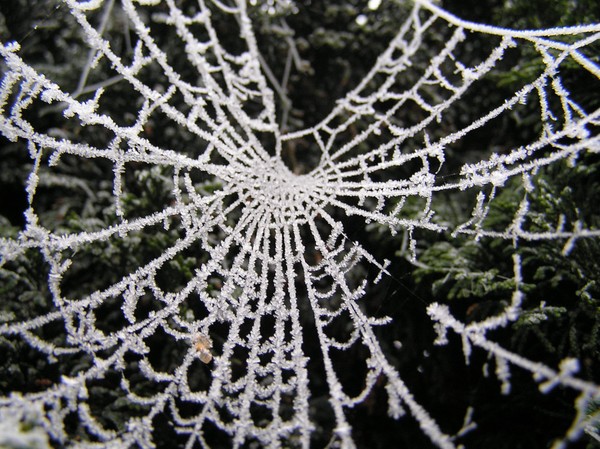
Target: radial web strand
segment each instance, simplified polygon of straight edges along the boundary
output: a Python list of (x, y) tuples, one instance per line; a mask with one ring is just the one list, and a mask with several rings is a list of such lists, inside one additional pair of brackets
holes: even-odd
[[(571, 356), (551, 366), (498, 341), (526, 318), (544, 320), (555, 308), (526, 306), (530, 285), (527, 250), (558, 244), (561, 258), (569, 262), (579, 246), (599, 245), (600, 229), (583, 216), (564, 214), (544, 218), (533, 200), (548, 188), (539, 175), (558, 166), (581, 168), (599, 154), (600, 109), (579, 102), (568, 73), (585, 73), (586, 89), (599, 89), (600, 68), (596, 65), (600, 24), (534, 31), (517, 31), (466, 22), (424, 0), (411, 2), (394, 38), (361, 81), (338, 100), (325, 118), (313, 117), (314, 126), (293, 128), (287, 88), (291, 73), (303, 67), (285, 20), (280, 26), (289, 50), (282, 81), (268, 63), (254, 18), (296, 6), (289, 2), (201, 1), (151, 0), (63, 0), (48, 19), (64, 21), (63, 45), (86, 49), (77, 73), (63, 73), (17, 42), (0, 42), (0, 126), (4, 149), (27, 166), (25, 219), (19, 231), (0, 239), (3, 296), (0, 307), (0, 344), (11, 363), (36, 365), (39, 377), (4, 384), (0, 404), (0, 422), (11, 423), (15, 440), (37, 437), (43, 446), (128, 448), (181, 447), (315, 447), (324, 438), (330, 447), (357, 448), (356, 410), (368, 410), (375, 398), (385, 403), (386, 414), (394, 423), (408, 421), (436, 448), (468, 447), (468, 436), (477, 430), (478, 410), (461, 406), (454, 412), (465, 422), (456, 426), (421, 401), (422, 392), (403, 376), (408, 369), (399, 362), (406, 345), (385, 337), (396, 321), (369, 304), (383, 284), (399, 281), (395, 264), (404, 263), (424, 273), (431, 269), (425, 251), (432, 240), (505, 243), (503, 293), (488, 314), (478, 304), (462, 313), (450, 304), (422, 297), (416, 299), (438, 350), (457, 344), (463, 365), (481, 364), (503, 394), (512, 395), (514, 375), (525, 373), (543, 398), (557, 394), (572, 401), (572, 426), (552, 439), (557, 449), (587, 435), (598, 439), (600, 385), (581, 373), (583, 361)], [(503, 80), (520, 56), (534, 61), (524, 76), (483, 104), (473, 105), (477, 92)], [(382, 256), (365, 234), (384, 234), (400, 242), (395, 261)], [(534, 137), (505, 127), (508, 119), (535, 112)], [(447, 217), (450, 202), (465, 205), (457, 221)], [(508, 196), (512, 201), (501, 221), (493, 214)], [(7, 292), (25, 286), (32, 292), (15, 299)], [(458, 252), (447, 278), (462, 270)], [(592, 278), (580, 296), (596, 291)], [(35, 431), (14, 430), (28, 422)]]

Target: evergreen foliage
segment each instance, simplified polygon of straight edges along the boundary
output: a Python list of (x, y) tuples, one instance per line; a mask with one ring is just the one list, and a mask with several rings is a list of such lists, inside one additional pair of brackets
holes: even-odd
[[(336, 260), (332, 266), (347, 268), (343, 282), (322, 268), (323, 251), (307, 231), (305, 261), (316, 266), (314, 288), (325, 295), (333, 288), (326, 310), (356, 303), (337, 291), (344, 286), (361, 292), (364, 277), (370, 284), (356, 311), (361, 317), (392, 318), (384, 327), (367, 324), (390, 362), (388, 372), (382, 369), (371, 346), (359, 343), (346, 352), (330, 350), (343, 389), (359, 395), (368, 378), (372, 385), (361, 401), (346, 409), (355, 445), (368, 448), (450, 446), (502, 448), (542, 448), (568, 432), (577, 412), (572, 405), (580, 392), (567, 389), (540, 396), (540, 384), (527, 372), (513, 367), (507, 376), (502, 360), (485, 349), (476, 349), (466, 366), (465, 341), (453, 333), (444, 347), (434, 344), (441, 326), (432, 327), (431, 305), (443, 305), (466, 325), (500, 315), (511, 306), (515, 290), (524, 294), (516, 320), (485, 335), (509, 351), (553, 368), (567, 360), (579, 359), (578, 378), (597, 386), (600, 369), (600, 242), (598, 237), (525, 240), (506, 236), (525, 204), (528, 211), (518, 230), (532, 234), (569, 234), (572, 223), (589, 232), (599, 231), (600, 160), (591, 150), (495, 184), (488, 177), (480, 188), (447, 190), (439, 194), (397, 196), (380, 208), (374, 196), (366, 198), (367, 219), (351, 212), (362, 207), (362, 199), (350, 197), (348, 210), (326, 210), (344, 228), (343, 241), (330, 258), (346, 251), (348, 262)], [(321, 122), (348, 92), (364, 80), (414, 5), (386, 1), (373, 10), (358, 0), (315, 1), (250, 3), (249, 14), (275, 99), (276, 116), (282, 133), (321, 128)], [(51, 153), (40, 155), (39, 170), (35, 169), (35, 144), (4, 134), (0, 151), (0, 190), (10, 198), (0, 206), (0, 232), (5, 241), (17, 241), (33, 205), (40, 224), (53, 237), (99, 232), (167, 210), (227, 193), (227, 181), (195, 169), (186, 173), (187, 190), (174, 182), (176, 168), (147, 161), (129, 162), (123, 172), (121, 191), (115, 195), (114, 166), (108, 159), (63, 155), (50, 166)], [(86, 382), (88, 414), (117, 438), (134, 435), (136, 423), (154, 428), (152, 444), (140, 439), (139, 447), (183, 447), (185, 440), (172, 422), (199, 415), (199, 404), (182, 401), (172, 407), (185, 416), (177, 418), (169, 408), (152, 414), (153, 403), (129, 399), (159, 397), (166, 388), (146, 371), (173, 373), (185, 365), (189, 390), (207, 392), (216, 370), (197, 360), (189, 362), (189, 342), (172, 330), (231, 310), (207, 310), (210, 299), (221, 302), (236, 255), (228, 252), (203, 289), (178, 305), (177, 319), (165, 320), (173, 329), (159, 327), (140, 335), (141, 352), (130, 351), (101, 377)], [(111, 95), (97, 109), (127, 127), (134, 125), (143, 99), (119, 78), (104, 57), (81, 83), (88, 61), (68, 54), (88, 55), (87, 39), (65, 5), (31, 0), (7, 0), (0, 8), (0, 42), (19, 41), (21, 58), (79, 101), (92, 101), (100, 82)], [(63, 251), (73, 266), (61, 276), (60, 288), (65, 298), (83, 298), (109, 288), (168, 252), (187, 234), (183, 213), (126, 233), (126, 238), (95, 241)], [(0, 334), (0, 391), (4, 397), (49, 391), (94, 368), (98, 357), (112, 357), (114, 349), (75, 351), (50, 358), (41, 348), (71, 345), (63, 324), (49, 321), (23, 337), (15, 333)], [(245, 214), (223, 213), (223, 224), (206, 233), (201, 242), (174, 253), (134, 295), (137, 302), (132, 313), (118, 295), (94, 309), (94, 327), (109, 337), (166, 309), (164, 297), (176, 297), (211, 260)], [(291, 431), (271, 444), (283, 447), (344, 447), (351, 441), (342, 431), (321, 349), (324, 343), (314, 324), (322, 319), (307, 302), (310, 272), (306, 268), (284, 287), (306, 297), (297, 304), (302, 330), (278, 342), (286, 346), (301, 336), (311, 396), (306, 413), (313, 424), (307, 441), (304, 429)], [(506, 154), (543, 133), (539, 104), (530, 101), (465, 138), (447, 143), (444, 160), (426, 156), (439, 186), (461, 178), (464, 165)], [(433, 142), (456, 132), (536, 78), (546, 63), (537, 49), (530, 45), (508, 50), (505, 59), (423, 134)], [(0, 323), (26, 322), (55, 312), (51, 257), (34, 247), (9, 253), (0, 266)], [(465, 19), (523, 30), (600, 22), (600, 12), (594, 1), (516, 2), (444, 2), (444, 8)], [(47, 438), (49, 404), (44, 410), (17, 401), (20, 415), (0, 414), (0, 428), (13, 428), (15, 440), (0, 435), (0, 447), (64, 447), (102, 440), (76, 411), (77, 398), (64, 398), (64, 428)], [(36, 98), (25, 116), (42, 135), (104, 148), (113, 138), (103, 126), (86, 126), (66, 116), (64, 109)], [(168, 148), (193, 160), (201, 157), (208, 142), (163, 114), (151, 114), (138, 134), (158, 148)], [(117, 2), (104, 26), (102, 8), (90, 14), (90, 23), (99, 28), (117, 56), (129, 64), (136, 58), (133, 26)], [(282, 142), (281, 158), (294, 174), (306, 174), (323, 162), (320, 144), (308, 134)], [(392, 86), (398, 91), (416, 83), (452, 35), (444, 22), (424, 37), (410, 71)], [(425, 435), (421, 418), (396, 420), (398, 399), (392, 374), (397, 372), (422, 406), (452, 438)], [(146, 12), (153, 36), (183, 81), (195, 84), (197, 75), (182, 51), (173, 29)], [(561, 80), (586, 112), (600, 107), (599, 90), (586, 86), (593, 76), (571, 59), (561, 66)], [(245, 42), (226, 30), (240, 26), (230, 14), (211, 4), (211, 19), (225, 49), (233, 55), (245, 51)], [(207, 421), (202, 434), (211, 447), (262, 447), (265, 437), (233, 442), (216, 421)], [(456, 51), (466, 64), (483, 61), (498, 43), (481, 34)], [(423, 170), (420, 161), (409, 160), (360, 183), (404, 180)], [(231, 322), (209, 319), (215, 357), (227, 350)], [(479, 194), (490, 204), (479, 226), (485, 234), (456, 232), (471, 219)], [(340, 145), (375, 126), (373, 116), (365, 114), (336, 137)], [(237, 348), (230, 353), (229, 369), (237, 379), (244, 378), (251, 348)], [(348, 160), (382, 145), (393, 134), (387, 129), (352, 147)], [(144, 84), (170, 89), (161, 68), (151, 64), (137, 75)], [(428, 114), (410, 103), (396, 115), (398, 123), (418, 123)], [(333, 338), (355, 332), (355, 321), (345, 316), (327, 328)], [(276, 317), (264, 315), (259, 342), (276, 341)], [(278, 409), (283, 418), (294, 417), (300, 408), (286, 395)], [(576, 443), (596, 447), (599, 431), (594, 423)], [(237, 280), (226, 294), (239, 307), (247, 293)], [(599, 421), (598, 401), (589, 401), (585, 413), (591, 423)], [(269, 421), (269, 413), (253, 412), (251, 421), (260, 431)], [(188, 114), (191, 107), (178, 92), (168, 101)], [(34, 172), (40, 176), (32, 205), (26, 196)], [(598, 43), (581, 51), (598, 64)], [(390, 266), (358, 261), (368, 253), (376, 260), (391, 260)], [(273, 135), (255, 132), (265, 149), (272, 145)], [(260, 115), (261, 101), (247, 105), (248, 114)], [(379, 210), (391, 215), (400, 225), (377, 219)], [(224, 406), (216, 415), (226, 423), (234, 422)], [(191, 15), (196, 4), (181, 1), (180, 9)], [(330, 231), (320, 215), (315, 221), (324, 234)], [(240, 334), (249, 340), (254, 331), (243, 324)], [(345, 109), (334, 124), (342, 123), (353, 115)], [(361, 242), (366, 251), (353, 253), (351, 242)], [(381, 78), (374, 77), (365, 91), (381, 85)], [(277, 287), (267, 283), (268, 297), (276, 296)], [(573, 144), (577, 137), (568, 137), (559, 144)], [(413, 135), (406, 144), (421, 147)], [(216, 155), (214, 164), (224, 164), (224, 156)], [(560, 99), (551, 98), (551, 106), (560, 108)], [(200, 130), (217, 133), (204, 122)], [(515, 274), (515, 258), (519, 259), (520, 275)], [(387, 103), (372, 106), (386, 112)], [(4, 61), (0, 73), (10, 72)], [(577, 42), (580, 34), (564, 40)]]

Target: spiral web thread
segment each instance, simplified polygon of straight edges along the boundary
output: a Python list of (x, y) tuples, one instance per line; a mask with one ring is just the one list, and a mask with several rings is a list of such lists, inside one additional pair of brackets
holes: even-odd
[[(206, 430), (230, 435), (233, 448), (256, 442), (263, 447), (309, 446), (313, 430), (303, 313), (308, 312), (316, 333), (335, 422), (334, 441), (342, 447), (355, 447), (347, 411), (366, 399), (380, 378), (385, 382), (390, 417), (414, 420), (437, 447), (452, 448), (460, 446), (460, 430), (447, 434), (417, 401), (381, 348), (373, 328), (390, 322), (368, 316), (360, 302), (369, 286), (360, 267), (371, 266), (387, 277), (388, 261), (379, 261), (346, 235), (344, 216), (404, 233), (410, 259), (418, 261), (416, 233), (424, 231), (506, 239), (515, 242), (559, 240), (566, 256), (579, 239), (598, 239), (600, 230), (584, 228), (580, 222), (548, 224), (546, 233), (528, 231), (528, 194), (534, 187), (530, 180), (541, 168), (567, 159), (573, 164), (586, 153), (597, 153), (600, 110), (586, 112), (572, 98), (559, 76), (563, 64), (579, 64), (597, 81), (600, 71), (584, 50), (600, 38), (600, 25), (533, 31), (513, 31), (463, 22), (424, 0), (418, 0), (392, 42), (360, 84), (338, 101), (329, 115), (314, 127), (285, 134), (276, 117), (278, 84), (272, 91), (243, 0), (232, 6), (216, 1), (200, 1), (194, 15), (186, 15), (174, 0), (105, 2), (64, 0), (90, 48), (90, 59), (76, 92), (70, 94), (20, 58), (18, 44), (5, 42), (0, 48), (3, 61), (0, 97), (0, 131), (8, 140), (25, 142), (33, 163), (26, 187), (29, 205), (25, 226), (16, 239), (2, 239), (0, 250), (3, 265), (36, 252), (46, 261), (52, 308), (36, 317), (20, 320), (4, 314), (0, 336), (25, 343), (52, 362), (87, 355), (90, 363), (41, 391), (0, 398), (3, 417), (20, 416), (36, 409), (49, 436), (70, 446), (154, 447), (155, 417), (169, 415), (176, 433), (187, 436), (186, 447), (207, 447)], [(443, 346), (450, 332), (460, 335), (467, 363), (473, 346), (487, 352), (497, 365), (496, 374), (508, 393), (513, 366), (530, 372), (544, 393), (558, 386), (578, 391), (576, 419), (558, 448), (595, 426), (598, 418), (585, 413), (589, 403), (600, 395), (600, 387), (577, 378), (577, 360), (568, 359), (555, 369), (506, 350), (487, 336), (518, 319), (522, 298), (520, 257), (514, 256), (514, 294), (504, 312), (479, 322), (462, 323), (442, 304), (432, 304), (427, 310)], [(111, 164), (113, 226), (68, 233), (46, 227), (35, 208), (36, 191), (58, 184), (81, 194), (85, 187), (53, 173), (65, 158)], [(161, 253), (84, 297), (70, 297), (63, 285), (80, 254), (158, 231), (177, 236)], [(450, 148), (495, 119), (530, 104), (541, 112), (538, 139), (461, 166), (457, 173), (442, 176)], [(543, 61), (533, 79), (504, 101), (460, 127), (445, 126), (447, 114), (514, 51), (523, 47), (532, 48)], [(135, 359), (137, 381), (153, 385), (146, 397), (136, 393), (130, 374), (122, 376), (117, 388), (138, 409), (118, 432), (103, 426), (93, 410), (89, 387), (114, 372), (121, 372)], [(171, 187), (169, 203), (152, 213), (130, 217), (123, 203), (127, 175), (141, 166), (158, 168)], [(107, 137), (103, 145), (61, 135), (29, 120), (31, 109), (58, 105), (66, 124), (102, 131)], [(497, 192), (515, 178), (525, 188), (520, 206), (507, 229), (493, 229), (484, 220)], [(477, 192), (470, 220), (455, 227), (436, 221), (435, 198), (458, 191)], [(332, 354), (361, 346), (367, 369), (360, 394), (349, 395), (340, 380)], [(158, 280), (161, 270), (185, 251), (198, 251), (204, 261), (179, 288), (169, 292)], [(138, 38), (131, 58), (127, 62), (113, 51), (103, 28), (118, 8)], [(148, 135), (148, 124), (156, 116), (196, 138), (189, 152), (156, 145)], [(151, 21), (171, 30), (198, 79), (186, 79), (153, 37)], [(284, 147), (301, 139), (319, 150), (319, 163), (306, 174), (295, 174), (283, 162)], [(182, 349), (177, 365), (170, 371), (158, 371), (150, 359), (149, 339), (159, 331)], [(116, 85), (130, 87), (136, 110), (132, 121), (103, 112), (103, 103)], [(211, 18), (217, 14), (236, 25), (236, 52), (225, 45)], [(485, 59), (468, 59), (469, 39), (484, 34), (492, 43)], [(122, 312), (122, 319), (109, 332), (96, 325), (100, 310), (107, 305)], [(94, 443), (73, 440), (65, 423), (73, 414)], [(85, 80), (103, 62), (115, 73), (97, 87)], [(442, 33), (432, 58), (422, 61), (421, 44)], [(43, 329), (58, 324), (64, 338), (45, 339)], [(195, 317), (181, 312), (195, 301), (204, 311)], [(202, 370), (205, 384), (198, 388), (190, 379)], [(197, 175), (220, 187), (204, 191)], [(150, 313), (139, 313), (150, 297), (155, 306)], [(405, 206), (418, 203), (419, 214), (404, 213)], [(207, 352), (214, 357), (208, 364), (198, 364)]]

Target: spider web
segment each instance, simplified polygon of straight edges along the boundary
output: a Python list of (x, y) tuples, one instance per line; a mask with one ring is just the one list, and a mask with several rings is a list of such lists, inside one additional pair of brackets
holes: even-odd
[[(586, 154), (597, 153), (600, 110), (587, 111), (575, 101), (559, 76), (568, 63), (582, 67), (597, 82), (600, 70), (585, 51), (600, 38), (600, 25), (533, 31), (514, 31), (464, 22), (424, 0), (417, 0), (395, 37), (364, 79), (335, 104), (328, 116), (310, 128), (283, 132), (277, 101), (283, 90), (261, 56), (245, 2), (200, 1), (194, 8), (183, 8), (175, 0), (65, 1), (75, 27), (80, 29), (90, 52), (76, 86), (61, 86), (19, 57), (19, 44), (3, 43), (0, 131), (9, 141), (26, 143), (31, 161), (25, 226), (18, 236), (1, 240), (2, 265), (41, 256), (50, 303), (26, 316), (6, 305), (0, 332), (7, 341), (24, 344), (49, 366), (73, 366), (68, 372), (59, 372), (38, 391), (15, 393), (0, 399), (3, 419), (37, 413), (39, 423), (53, 440), (73, 447), (154, 447), (159, 418), (185, 440), (185, 447), (210, 447), (217, 433), (232, 447), (309, 447), (317, 427), (311, 405), (310, 358), (320, 358), (333, 424), (332, 446), (355, 447), (349, 413), (378, 387), (384, 386), (391, 418), (413, 419), (436, 447), (459, 448), (461, 436), (477, 424), (467, 418), (462, 429), (446, 429), (416, 400), (378, 339), (377, 327), (389, 325), (391, 319), (369, 316), (363, 300), (371, 285), (389, 276), (390, 261), (378, 259), (348, 235), (347, 223), (361, 222), (404, 234), (407, 256), (418, 265), (418, 235), (424, 232), (509, 240), (517, 247), (524, 242), (559, 240), (566, 257), (580, 239), (598, 239), (600, 231), (563, 218), (543, 232), (531, 230), (528, 196), (535, 188), (531, 180), (542, 168), (565, 161), (574, 164)], [(597, 424), (598, 417), (587, 412), (600, 387), (577, 377), (578, 360), (568, 358), (555, 368), (504, 349), (489, 335), (519, 319), (523, 298), (521, 257), (514, 253), (513, 293), (503, 310), (480, 321), (463, 322), (444, 304), (432, 303), (427, 309), (441, 346), (455, 333), (461, 340), (467, 364), (474, 347), (489, 353), (504, 391), (508, 392), (513, 367), (530, 372), (544, 394), (559, 386), (577, 392), (573, 425), (555, 445), (561, 447)], [(540, 111), (538, 138), (482, 156), (477, 162), (454, 161), (461, 143), (506, 115), (528, 106)], [(541, 61), (532, 77), (504, 101), (454, 126), (452, 119), (494, 70), (509, 70), (512, 53), (526, 47)], [(36, 198), (51, 189), (66, 189), (85, 204), (102, 204), (112, 224), (106, 227), (93, 218), (81, 221), (79, 233), (54, 224)], [(128, 401), (123, 424), (117, 430), (106, 424), (94, 404), (97, 385), (109, 385)], [(497, 194), (512, 182), (523, 187), (521, 201), (507, 226), (497, 227), (485, 220)], [(437, 220), (436, 209), (450, 193), (474, 192), (471, 217), (458, 225)], [(101, 257), (119, 252), (134, 253), (135, 265), (116, 266), (117, 276), (101, 286), (94, 275)], [(111, 21), (127, 23), (135, 36), (130, 57), (120, 56), (106, 27)], [(304, 174), (284, 163), (286, 149), (300, 141), (312, 150), (313, 167)], [(344, 384), (339, 358), (361, 354), (365, 366), (356, 391)], [(163, 191), (164, 202), (145, 209), (131, 206), (143, 194), (137, 186), (151, 177)], [(105, 199), (68, 173), (96, 169), (98, 186), (112, 185), (112, 195)], [(192, 256), (200, 262), (173, 285), (171, 267)], [(485, 34), (490, 45), (483, 59), (469, 56), (469, 43)], [(42, 109), (61, 117), (52, 127), (34, 117)], [(163, 246), (152, 252), (148, 238), (160, 235)], [(89, 441), (73, 439), (74, 428), (83, 429)], [(168, 41), (176, 39), (180, 54), (166, 51)], [(128, 99), (119, 109), (111, 92)], [(316, 335), (316, 348), (309, 348), (309, 332)], [(152, 341), (160, 334), (161, 349)]]

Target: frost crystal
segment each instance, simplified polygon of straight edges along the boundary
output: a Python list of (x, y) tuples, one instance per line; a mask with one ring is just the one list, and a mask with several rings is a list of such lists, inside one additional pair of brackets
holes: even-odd
[[(76, 87), (54, 84), (52, 75), (21, 57), (18, 43), (1, 43), (0, 133), (9, 141), (24, 143), (31, 159), (24, 228), (14, 237), (0, 240), (1, 265), (36, 259), (47, 279), (48, 302), (25, 312), (9, 309), (1, 312), (0, 337), (34, 353), (49, 368), (71, 366), (30, 391), (0, 398), (2, 417), (31, 407), (43, 415), (36, 425), (43, 426), (51, 439), (72, 447), (156, 447), (158, 430), (167, 427), (185, 441), (185, 447), (209, 447), (219, 433), (232, 447), (308, 447), (319, 423), (315, 420), (310, 361), (318, 358), (332, 422), (333, 442), (343, 448), (355, 447), (350, 411), (384, 385), (390, 417), (401, 420), (413, 419), (436, 447), (459, 448), (460, 438), (477, 428), (477, 414), (469, 407), (462, 428), (443, 428), (415, 397), (378, 337), (377, 326), (388, 326), (391, 319), (371, 316), (362, 299), (377, 280), (389, 278), (390, 261), (379, 259), (349, 237), (348, 222), (368, 224), (404, 235), (407, 258), (418, 264), (420, 234), (446, 232), (454, 237), (499, 238), (515, 243), (559, 240), (567, 256), (580, 239), (599, 239), (600, 231), (564, 218), (544, 231), (529, 228), (531, 179), (544, 168), (567, 160), (574, 164), (585, 155), (599, 152), (600, 109), (588, 111), (574, 100), (559, 75), (566, 64), (582, 67), (594, 83), (600, 78), (600, 69), (586, 50), (600, 38), (600, 24), (536, 31), (514, 31), (464, 22), (424, 0), (417, 0), (395, 37), (367, 75), (316, 126), (290, 131), (281, 126), (277, 101), (286, 94), (262, 58), (245, 2), (201, 1), (193, 8), (180, 8), (175, 0), (63, 1), (90, 51)], [(507, 350), (493, 340), (493, 332), (518, 320), (523, 300), (520, 256), (514, 255), (513, 290), (502, 312), (463, 323), (447, 305), (435, 303), (426, 308), (441, 347), (459, 335), (467, 364), (476, 350), (489, 354), (503, 393), (510, 394), (515, 369), (529, 371), (545, 395), (561, 387), (577, 392), (577, 417), (559, 447), (596, 424), (584, 410), (600, 393), (600, 387), (577, 377), (579, 364), (572, 358), (553, 368)], [(481, 161), (459, 162), (460, 143), (526, 105), (540, 111), (538, 138), (493, 154), (482, 150)], [(505, 70), (513, 52), (527, 47), (541, 62), (523, 85), (481, 115), (450, 125), (470, 96), (493, 72)], [(61, 211), (39, 211), (37, 197), (54, 187), (82, 199), (81, 217), (92, 206), (102, 209), (110, 224), (92, 216), (69, 228), (60, 227)], [(499, 191), (515, 180), (524, 186), (519, 208), (501, 229), (488, 223), (489, 208)], [(473, 193), (471, 218), (457, 225), (436, 219), (440, 200), (460, 191)], [(365, 364), (358, 391), (347, 391), (339, 363), (345, 354), (361, 354)], [(284, 163), (284, 153), (299, 142), (315, 151), (315, 167), (303, 172)], [(111, 20), (127, 25), (132, 53), (124, 58), (115, 47)], [(114, 420), (106, 419), (95, 405), (101, 386), (115, 394)], [(165, 203), (135, 208), (152, 182), (164, 192)], [(484, 59), (468, 58), (469, 42), (484, 35), (490, 44)], [(103, 286), (93, 276), (111, 260), (119, 274)], [(73, 169), (98, 173), (98, 193), (78, 179)], [(60, 115), (49, 125), (31, 118), (41, 110)], [(112, 107), (111, 91), (129, 95), (122, 109)], [(181, 54), (169, 54), (165, 37), (177, 40)], [(268, 15), (291, 3), (268, 2)], [(29, 436), (39, 448), (46, 443), (36, 430)], [(173, 285), (173, 266), (186, 273)], [(130, 254), (136, 265), (122, 263), (121, 254)], [(108, 183), (112, 198), (99, 193)], [(429, 52), (421, 54), (425, 41), (430, 41)], [(216, 27), (217, 17), (228, 27)]]

